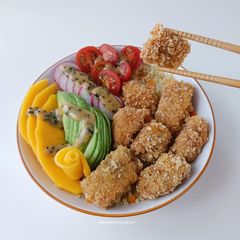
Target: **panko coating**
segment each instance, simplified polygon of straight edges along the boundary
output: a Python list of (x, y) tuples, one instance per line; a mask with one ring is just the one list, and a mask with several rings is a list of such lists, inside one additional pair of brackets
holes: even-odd
[(132, 80), (127, 82), (123, 87), (123, 99), (125, 106), (138, 108), (139, 109), (149, 109), (152, 114), (154, 114), (157, 109), (159, 98), (157, 94), (156, 93), (156, 83), (155, 81), (151, 79), (146, 80), (142, 79), (144, 80)]
[(194, 87), (191, 84), (183, 82), (174, 81), (167, 84), (167, 85), (163, 90), (161, 98), (159, 102), (158, 109), (155, 114), (155, 118), (157, 121), (162, 123), (168, 128), (172, 135), (176, 135), (176, 133), (180, 132), (186, 117), (189, 117), (189, 113), (193, 111), (192, 99), (194, 91)]
[(209, 128), (208, 124), (204, 119), (199, 116), (192, 116), (186, 120), (186, 124), (184, 125), (183, 129), (180, 133), (175, 140), (175, 142), (171, 148), (172, 153), (180, 154), (185, 157), (185, 159), (189, 162), (195, 160), (208, 140), (208, 136)]
[(106, 157), (100, 164), (95, 171), (94, 171), (87, 177), (81, 181), (82, 190), (86, 200), (100, 207), (104, 208), (108, 208), (119, 202), (123, 196), (131, 190), (132, 184), (136, 182), (138, 177), (137, 173), (139, 169), (138, 163), (134, 161), (129, 149), (123, 146), (119, 146), (117, 149), (111, 152)]
[(165, 126), (161, 123), (152, 122), (145, 124), (145, 125), (138, 134), (131, 145), (130, 149), (134, 154), (136, 156), (143, 162), (149, 164), (156, 162), (156, 161), (160, 156), (160, 155), (168, 150), (168, 146), (171, 141), (171, 134), (167, 128), (166, 126)]
[(173, 68), (178, 68), (183, 62), (186, 57), (190, 51), (190, 45), (188, 41), (176, 35), (172, 30), (165, 28), (162, 24), (157, 24), (150, 33), (151, 33), (151, 38), (145, 43), (141, 52), (141, 57), (145, 63), (153, 64), (158, 64), (159, 66)]
[(174, 155), (172, 152), (162, 154), (155, 164), (150, 165), (141, 171), (136, 187), (140, 199), (154, 199), (167, 194), (171, 192), (186, 179), (190, 177), (191, 166), (185, 159), (185, 158), (180, 155)]
[(114, 114), (113, 119), (112, 126), (113, 138), (115, 145), (119, 145), (128, 146), (132, 143), (135, 136), (141, 129), (144, 125), (144, 123), (148, 122), (151, 118), (150, 115), (150, 111), (147, 109), (138, 109), (129, 107), (119, 108), (116, 114)]

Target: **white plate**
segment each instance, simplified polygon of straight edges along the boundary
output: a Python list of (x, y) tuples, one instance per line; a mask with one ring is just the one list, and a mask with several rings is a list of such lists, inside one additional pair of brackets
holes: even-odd
[[(43, 170), (28, 144), (24, 141), (19, 132), (17, 126), (17, 138), (20, 156), (27, 171), (31, 177), (44, 192), (57, 201), (66, 206), (76, 210), (82, 212), (94, 215), (109, 217), (123, 217), (141, 214), (160, 208), (172, 202), (189, 190), (204, 172), (210, 159), (214, 148), (215, 140), (215, 133), (216, 131), (214, 115), (209, 99), (198, 81), (194, 79), (175, 76), (177, 80), (180, 79), (192, 84), (195, 88), (194, 100), (194, 109), (198, 114), (208, 121), (210, 128), (209, 139), (198, 158), (193, 162), (192, 167), (191, 177), (181, 185), (173, 192), (156, 200), (148, 200), (137, 203), (124, 206), (119, 206), (109, 209), (102, 209), (97, 207), (92, 204), (87, 203), (82, 199), (61, 190), (57, 188)], [(54, 81), (54, 69), (59, 62), (68, 61), (75, 61), (75, 54), (73, 54), (56, 63), (44, 72), (36, 81), (45, 78), (49, 79), (50, 83)], [(120, 50), (121, 46), (114, 46)]]

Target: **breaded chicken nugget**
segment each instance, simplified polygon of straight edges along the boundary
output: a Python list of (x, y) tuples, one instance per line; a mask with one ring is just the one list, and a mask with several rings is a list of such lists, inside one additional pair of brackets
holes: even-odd
[(156, 161), (162, 153), (166, 152), (169, 144), (171, 140), (171, 135), (169, 131), (166, 126), (165, 126), (161, 123), (160, 123), (153, 122), (145, 124), (145, 125), (138, 134), (131, 145), (131, 150), (134, 154), (136, 156), (143, 162), (150, 164), (156, 162)]
[(149, 79), (143, 80), (132, 80), (127, 82), (123, 87), (123, 99), (125, 106), (134, 107), (140, 109), (148, 109), (150, 110), (152, 114), (154, 114), (157, 108), (159, 100), (159, 98), (156, 93), (156, 82), (153, 80)]
[(176, 35), (172, 30), (165, 28), (162, 24), (157, 24), (150, 33), (151, 33), (152, 37), (145, 43), (141, 52), (141, 56), (144, 62), (152, 64), (153, 63), (157, 64), (163, 67), (178, 68), (183, 62), (185, 58), (190, 51), (190, 45), (188, 41)]
[(138, 164), (132, 160), (132, 156), (129, 149), (120, 145), (116, 150), (107, 155), (105, 160), (102, 161), (95, 171), (94, 171), (87, 177), (81, 181), (82, 190), (86, 200), (95, 204), (100, 207), (105, 208), (111, 207), (111, 206), (120, 201), (120, 200), (125, 194), (131, 190), (131, 185), (137, 181)]
[(149, 166), (141, 171), (137, 184), (136, 189), (139, 194), (139, 197), (143, 199), (154, 199), (171, 192), (186, 179), (190, 177), (191, 165), (187, 163), (183, 156), (173, 155), (171, 152), (162, 154), (155, 164)]
[(113, 116), (112, 128), (114, 144), (116, 145), (120, 145), (129, 146), (133, 140), (134, 136), (140, 131), (144, 124), (146, 122), (150, 121), (150, 111), (147, 109), (139, 109), (127, 107), (122, 108), (118, 109), (117, 113)]
[(194, 89), (192, 85), (188, 83), (175, 81), (169, 83), (163, 90), (161, 99), (160, 99), (157, 112), (155, 114), (155, 119), (159, 122), (163, 123), (170, 131), (172, 135), (180, 131), (184, 122), (185, 118), (189, 116), (189, 113), (193, 111), (192, 100)]
[(204, 145), (208, 140), (208, 135), (209, 127), (207, 122), (199, 116), (192, 116), (186, 120), (186, 124), (184, 125), (183, 129), (180, 133), (175, 140), (175, 142), (171, 148), (172, 153), (180, 154), (185, 157), (185, 159), (189, 162), (194, 161), (201, 151)]

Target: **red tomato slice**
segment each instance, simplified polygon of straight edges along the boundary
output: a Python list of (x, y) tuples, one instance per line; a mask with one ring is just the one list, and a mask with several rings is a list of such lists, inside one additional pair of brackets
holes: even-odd
[(100, 55), (102, 54), (100, 52), (96, 47), (90, 46), (86, 47), (85, 47), (79, 50), (76, 56), (76, 61), (78, 66), (83, 72), (88, 73), (91, 71), (91, 68), (94, 64), (95, 59)]
[(120, 52), (122, 60), (123, 59), (127, 61), (130, 65), (132, 69), (136, 69), (142, 62), (142, 61), (140, 57), (140, 51), (137, 47), (131, 46), (128, 46), (124, 47)]
[(113, 65), (109, 62), (105, 61), (101, 60), (103, 61), (96, 62), (93, 66), (91, 72), (91, 74), (94, 80), (99, 84), (101, 83), (98, 76), (101, 71), (105, 68), (106, 64), (108, 64)]
[(120, 93), (121, 87), (122, 86), (121, 81), (117, 74), (117, 73), (114, 72), (110, 70), (104, 70), (99, 73), (99, 78), (104, 86), (107, 87), (108, 90), (114, 94), (117, 95)]
[(104, 44), (99, 47), (99, 49), (100, 51), (103, 56), (103, 58), (105, 61), (109, 61), (113, 63), (116, 63), (118, 59), (118, 53), (115, 48), (110, 45), (106, 44)]
[(121, 61), (118, 65), (118, 69), (120, 73), (120, 79), (124, 82), (128, 81), (129, 80), (130, 80), (132, 72), (131, 68), (128, 62), (126, 61)]

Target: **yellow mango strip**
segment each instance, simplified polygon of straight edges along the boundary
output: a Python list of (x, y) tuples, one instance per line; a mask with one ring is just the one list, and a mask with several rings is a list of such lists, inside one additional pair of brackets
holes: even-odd
[[(42, 108), (45, 103), (50, 95), (56, 93), (57, 89), (57, 85), (55, 83), (50, 85), (44, 89), (35, 97), (31, 107), (37, 107)], [(37, 120), (35, 116), (29, 115), (27, 121), (27, 133), (28, 139), (33, 151), (35, 154), (36, 156), (36, 145), (35, 132), (36, 124)]]
[(62, 149), (56, 154), (54, 159), (57, 166), (59, 166), (66, 174), (70, 179), (74, 180), (78, 180), (84, 176), (88, 176), (90, 173), (90, 168), (82, 152), (78, 148), (69, 146), (71, 147), (66, 147)]
[(46, 79), (39, 81), (30, 87), (28, 91), (23, 100), (20, 111), (19, 116), (19, 130), (21, 135), (27, 143), (29, 143), (27, 135), (27, 117), (28, 119), (27, 111), (30, 106), (31, 108), (31, 106), (36, 95), (48, 86), (48, 80)]
[[(46, 151), (46, 147), (49, 146), (63, 144), (65, 143), (64, 132), (62, 129), (54, 127), (45, 121), (40, 117), (37, 117), (37, 122), (35, 131), (36, 145), (37, 157), (43, 169), (57, 187), (69, 192), (75, 195), (80, 195), (82, 191), (81, 192), (80, 182), (69, 179), (62, 169), (57, 166), (54, 161), (54, 156), (47, 153)], [(42, 109), (46, 111), (51, 111), (57, 108), (57, 102), (56, 95), (51, 95), (43, 106)]]

